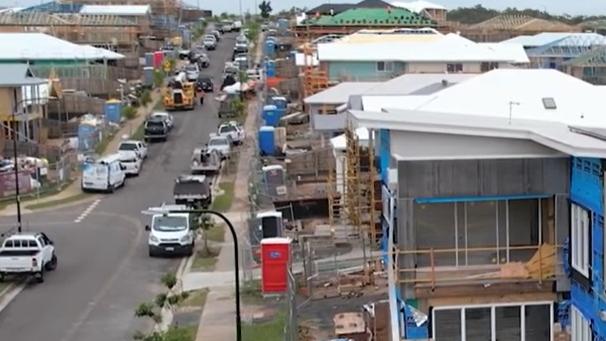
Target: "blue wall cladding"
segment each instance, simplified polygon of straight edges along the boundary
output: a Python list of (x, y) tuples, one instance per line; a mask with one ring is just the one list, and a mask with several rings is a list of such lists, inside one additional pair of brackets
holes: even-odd
[(390, 131), (387, 129), (379, 129), (379, 159), (381, 178), (384, 184), (387, 180), (388, 173), (387, 170), (389, 166), (391, 156), (390, 147)]
[(572, 157), (572, 163), (571, 195), (571, 199), (583, 206), (595, 212), (603, 212), (603, 198), (602, 194), (603, 190), (602, 165), (600, 159), (590, 158), (580, 158)]

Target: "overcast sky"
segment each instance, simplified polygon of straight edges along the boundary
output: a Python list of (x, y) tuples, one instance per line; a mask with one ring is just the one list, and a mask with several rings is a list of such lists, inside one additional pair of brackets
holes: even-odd
[[(481, 0), (436, 0), (435, 3), (441, 4), (450, 9), (462, 6), (472, 6), (481, 2), (485, 7), (501, 9), (508, 7), (529, 8), (533, 8), (550, 12), (556, 14), (560, 14), (567, 13), (573, 15), (581, 14), (590, 15), (606, 15), (606, 1), (600, 0)], [(256, 5), (262, 0), (184, 0), (195, 6), (199, 4), (201, 8), (210, 9), (217, 13), (226, 12), (231, 12), (235, 13), (239, 12), (239, 3), (242, 2), (243, 11), (249, 10), (251, 12), (255, 11)], [(273, 0), (271, 3), (274, 10), (286, 9), (295, 6), (311, 8), (320, 4), (329, 2), (338, 3), (353, 3), (361, 1), (359, 0)], [(0, 6), (23, 6), (39, 4), (42, 0), (0, 0)], [(44, 3), (49, 0), (43, 0)]]

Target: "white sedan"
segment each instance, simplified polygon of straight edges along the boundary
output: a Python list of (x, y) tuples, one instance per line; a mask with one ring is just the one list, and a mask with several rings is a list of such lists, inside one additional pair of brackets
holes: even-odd
[(169, 129), (172, 129), (174, 125), (174, 116), (166, 112), (153, 112), (151, 116), (153, 118), (158, 117), (163, 119), (166, 123)]

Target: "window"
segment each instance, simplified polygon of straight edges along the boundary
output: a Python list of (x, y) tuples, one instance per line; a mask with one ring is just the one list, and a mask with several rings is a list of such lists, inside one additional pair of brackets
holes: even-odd
[(391, 72), (393, 69), (393, 63), (391, 62), (390, 62), (381, 61), (377, 62), (377, 71), (382, 72)]
[(494, 69), (498, 69), (499, 66), (498, 63), (494, 62), (482, 62), (481, 65), (481, 72), (486, 72)]
[(589, 265), (590, 261), (589, 257), (590, 253), (589, 235), (590, 227), (589, 212), (580, 206), (575, 204), (571, 204), (571, 260), (573, 269), (585, 277), (589, 279)]
[(458, 64), (447, 64), (447, 72), (449, 73), (462, 72), (463, 70), (463, 65), (460, 63), (456, 63)]
[[(553, 304), (549, 302), (531, 302), (523, 304), (515, 303), (467, 306), (437, 307), (433, 309), (431, 320), (433, 340), (438, 341), (525, 341), (547, 341), (551, 340), (553, 320)], [(575, 339), (573, 334), (572, 340), (579, 341), (591, 341), (591, 339)]]
[(574, 306), (571, 306), (571, 339), (575, 341), (592, 341), (592, 333), (590, 325), (588, 320), (583, 316), (581, 312), (577, 310)]

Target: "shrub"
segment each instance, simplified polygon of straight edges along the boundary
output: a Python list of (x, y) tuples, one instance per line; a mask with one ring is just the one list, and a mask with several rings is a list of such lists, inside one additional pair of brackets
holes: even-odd
[(154, 73), (154, 83), (155, 87), (161, 87), (163, 84), (165, 76), (164, 72), (161, 70), (155, 70)]
[(162, 276), (161, 281), (169, 290), (173, 288), (176, 284), (177, 283), (177, 279), (174, 273), (166, 273), (166, 274)]
[(165, 303), (167, 298), (167, 294), (163, 293), (159, 294), (158, 294), (155, 299), (155, 303), (159, 308), (163, 307)]
[(130, 120), (134, 119), (137, 115), (137, 109), (132, 106), (126, 106), (122, 108), (121, 112), (122, 116), (129, 120)]
[(153, 310), (153, 304), (145, 302), (140, 304), (135, 311), (135, 316), (140, 317), (153, 317), (155, 314)]
[(189, 296), (190, 295), (189, 292), (187, 292), (183, 291), (181, 294), (181, 298), (182, 300), (186, 300)]
[(179, 295), (172, 295), (167, 298), (169, 304), (171, 305), (175, 305), (181, 300), (181, 296)]

